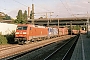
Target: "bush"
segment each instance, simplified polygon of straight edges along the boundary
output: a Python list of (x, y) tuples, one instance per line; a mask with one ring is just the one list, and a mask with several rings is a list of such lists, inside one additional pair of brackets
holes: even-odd
[(5, 36), (6, 37), (9, 44), (13, 44), (14, 43), (15, 31), (12, 31), (12, 33)]
[(72, 29), (75, 30), (80, 30), (80, 29), (79, 25), (76, 25), (75, 27), (74, 25)]
[(7, 40), (5, 36), (4, 38), (4, 36), (0, 34), (0, 44), (7, 44)]
[(8, 44), (6, 43), (10, 44), (14, 44), (15, 31), (11, 31), (13, 32), (10, 34), (4, 35), (6, 36), (1, 35), (1, 32), (0, 35), (0, 44)]

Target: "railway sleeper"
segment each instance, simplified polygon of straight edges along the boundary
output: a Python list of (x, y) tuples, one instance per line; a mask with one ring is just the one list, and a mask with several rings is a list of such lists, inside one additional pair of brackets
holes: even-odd
[(43, 39), (46, 40), (48, 39), (48, 36), (47, 36)]
[(36, 39), (34, 38), (29, 41), (31, 42), (35, 42)]
[(25, 42), (24, 40), (18, 40), (18, 44), (22, 45), (26, 43)]

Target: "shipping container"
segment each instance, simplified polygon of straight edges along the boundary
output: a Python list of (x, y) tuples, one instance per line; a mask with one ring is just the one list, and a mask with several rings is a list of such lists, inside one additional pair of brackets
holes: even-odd
[(53, 35), (57, 36), (58, 34), (58, 29), (56, 28), (52, 28), (52, 31)]
[(60, 27), (58, 31), (59, 31), (59, 36), (66, 35), (68, 35), (68, 28), (64, 27)]
[(53, 32), (51, 31), (54, 30), (50, 27), (48, 27), (48, 37), (49, 37), (53, 36)]
[(79, 30), (72, 30), (73, 35), (74, 34), (78, 34), (79, 32)]
[(2, 23), (0, 23), (0, 33), (3, 35), (11, 34), (13, 31), (17, 31), (16, 30), (17, 25), (15, 24)]

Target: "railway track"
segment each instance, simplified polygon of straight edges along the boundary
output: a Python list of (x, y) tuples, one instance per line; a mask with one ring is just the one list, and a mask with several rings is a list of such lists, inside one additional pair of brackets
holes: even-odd
[[(42, 48), (42, 50), (38, 50), (37, 52), (33, 52), (23, 56), (23, 57), (21, 57), (18, 60), (24, 60), (24, 59), (29, 60), (30, 59), (30, 60), (65, 60), (66, 59), (67, 60), (68, 57), (68, 60), (69, 60), (74, 49), (76, 43), (79, 36), (77, 36), (70, 39), (65, 40), (61, 42), (53, 43), (53, 44), (47, 45), (50, 46), (51, 45), (52, 46), (47, 48), (47, 46), (46, 46), (46, 48), (45, 47)], [(44, 52), (38, 53), (38, 52), (40, 52), (40, 51), (44, 51)], [(30, 58), (31, 55), (34, 55), (33, 57)], [(34, 55), (35, 53), (38, 53), (38, 54)], [(75, 44), (73, 44), (75, 42)], [(70, 54), (69, 54), (70, 51)], [(72, 45), (71, 44), (72, 44)], [(65, 47), (66, 46), (66, 47)], [(47, 52), (46, 51), (47, 51)], [(32, 54), (33, 53), (33, 54)], [(28, 57), (29, 56), (29, 57)]]
[(11, 49), (16, 48), (21, 46), (19, 45), (10, 45), (2, 47), (1, 46), (0, 51)]
[(2, 49), (2, 48), (10, 46), (11, 45), (0, 45), (0, 49)]
[[(3, 60), (13, 60), (13, 59), (16, 59), (24, 55), (28, 54), (29, 53), (33, 51), (37, 50), (45, 46), (50, 45), (50, 43), (47, 43), (47, 42), (49, 42), (49, 40), (45, 40), (47, 41), (46, 43), (43, 40), (42, 43), (39, 42), (38, 43), (35, 43), (34, 44), (32, 43), (33, 44), (23, 45), (23, 46), (21, 46), (20, 48), (23, 48), (18, 50), (19, 54), (15, 54), (5, 58), (3, 58)], [(50, 41), (53, 41), (53, 43), (56, 43), (54, 42), (55, 40), (54, 39)], [(13, 48), (14, 52), (17, 51), (17, 50), (15, 50), (15, 48)], [(59, 40), (60, 38), (64, 38), (65, 39), (64, 37), (60, 37), (60, 38), (58, 38)], [(24, 50), (25, 52), (22, 52), (23, 49), (26, 49)], [(35, 47), (30, 45), (35, 45)], [(41, 47), (39, 47), (40, 44), (41, 44)], [(20, 53), (20, 50), (22, 53)], [(56, 37), (55, 39), (57, 39)], [(31, 47), (34, 47), (34, 48)], [(36, 47), (36, 46), (38, 46)], [(26, 48), (26, 47), (28, 47)], [(30, 49), (32, 49), (30, 50)], [(35, 49), (33, 50), (33, 49)], [(57, 40), (58, 41), (58, 40)], [(39, 44), (38, 43), (39, 43)], [(46, 44), (47, 43), (47, 44)], [(51, 43), (52, 44), (52, 43)], [(37, 48), (38, 47), (38, 48)], [(26, 51), (27, 50), (27, 51)]]
[(61, 46), (54, 51), (45, 58), (43, 59), (46, 60), (68, 60), (66, 59), (70, 60), (70, 58), (74, 49), (75, 46), (78, 40), (79, 36), (80, 35), (77, 36), (72, 39), (71, 39)]

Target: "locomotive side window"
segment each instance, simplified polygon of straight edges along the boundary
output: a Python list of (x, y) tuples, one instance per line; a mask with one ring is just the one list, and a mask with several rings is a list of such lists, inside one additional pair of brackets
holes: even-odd
[(19, 26), (18, 25), (17, 30), (27, 30), (27, 26)]

